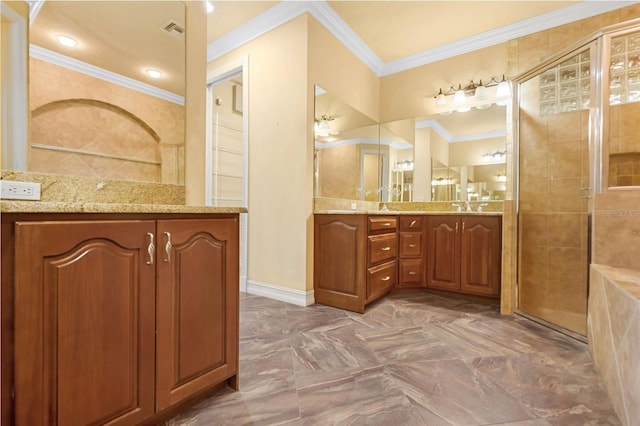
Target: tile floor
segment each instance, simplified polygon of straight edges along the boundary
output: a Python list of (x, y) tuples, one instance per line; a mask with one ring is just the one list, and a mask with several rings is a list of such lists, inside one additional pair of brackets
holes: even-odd
[(168, 422), (167, 426), (206, 425), (521, 425), (620, 425), (584, 344), (517, 316), (500, 316), (497, 307), (423, 293), (394, 294), (368, 307), (363, 315), (319, 305), (304, 308), (256, 296), (242, 295), (240, 321), (240, 391), (223, 390)]

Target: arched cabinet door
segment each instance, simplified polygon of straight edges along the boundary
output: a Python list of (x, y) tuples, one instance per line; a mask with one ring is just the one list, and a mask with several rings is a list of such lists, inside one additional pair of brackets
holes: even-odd
[(427, 256), (427, 263), (428, 277), (427, 284), (429, 288), (456, 291), (460, 291), (460, 225), (458, 217), (449, 215), (450, 216), (429, 216), (428, 221), (427, 239), (428, 243)]
[(499, 297), (501, 285), (501, 222), (499, 217), (466, 216), (462, 218), (461, 251), (462, 256), (461, 283), (461, 290), (468, 293), (486, 296)]
[(15, 277), (15, 425), (120, 424), (135, 424), (154, 414), (154, 386), (155, 268), (150, 242), (155, 230), (155, 221), (74, 221), (70, 222), (17, 222), (15, 229), (15, 269), (20, 272)]
[(236, 217), (226, 219), (158, 220), (157, 225), (158, 236), (157, 349), (157, 409), (161, 410), (236, 375), (238, 354), (238, 288), (239, 278), (238, 225)]

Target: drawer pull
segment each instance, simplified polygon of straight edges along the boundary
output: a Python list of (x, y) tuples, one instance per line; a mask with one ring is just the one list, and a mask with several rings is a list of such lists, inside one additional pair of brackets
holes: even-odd
[(417, 222), (416, 220), (412, 220), (409, 226), (409, 227), (413, 227)]
[(148, 265), (152, 265), (154, 262), (155, 245), (154, 244), (154, 234), (152, 233), (147, 233), (148, 238), (149, 236), (149, 241), (147, 249), (147, 254), (148, 252), (149, 260), (145, 263)]
[(168, 232), (163, 232), (166, 237), (167, 241), (165, 247), (165, 252), (166, 256), (164, 260), (164, 262), (170, 262), (172, 246), (171, 239), (171, 234)]
[(412, 243), (410, 244), (409, 245), (410, 248), (415, 248), (417, 245), (413, 243)]
[(389, 222), (386, 222), (382, 225), (384, 226), (388, 226), (386, 227), (393, 225)]
[(380, 280), (382, 281), (388, 281), (392, 278), (389, 276), (385, 276), (385, 277)]
[(414, 271), (410, 271), (408, 274), (413, 276), (417, 274), (418, 273)]
[(381, 251), (390, 251), (391, 249), (391, 247), (387, 247), (389, 246), (381, 248)]

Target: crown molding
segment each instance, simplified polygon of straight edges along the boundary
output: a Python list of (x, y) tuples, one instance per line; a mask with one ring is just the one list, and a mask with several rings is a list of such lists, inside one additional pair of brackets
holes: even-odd
[(226, 54), (270, 31), (298, 16), (309, 11), (307, 2), (291, 1), (283, 1), (268, 9), (266, 11), (230, 32), (208, 44), (207, 49), (207, 63), (212, 61)]
[(355, 55), (378, 76), (381, 76), (385, 64), (366, 43), (358, 36), (329, 4), (325, 0), (319, 1), (305, 2), (308, 7), (308, 12), (313, 16), (346, 47)]
[(460, 136), (453, 136), (442, 126), (440, 122), (435, 119), (431, 119), (427, 120), (423, 120), (416, 122), (416, 129), (423, 128), (431, 128), (448, 143), (467, 142), (472, 141), (506, 137), (506, 130), (499, 130), (486, 132)]
[(337, 140), (329, 142), (323, 142), (315, 141), (315, 149), (325, 149), (343, 146), (363, 144), (378, 145), (380, 141), (378, 139), (364, 138), (351, 138), (349, 139)]
[(184, 97), (179, 95), (159, 88), (130, 78), (89, 64), (44, 48), (31, 44), (29, 50), (30, 57), (38, 59), (96, 78), (115, 84), (161, 99), (184, 106)]
[(325, 0), (304, 2), (286, 1), (280, 3), (222, 37), (209, 44), (207, 50), (207, 62), (210, 62), (304, 13), (309, 13), (379, 77), (386, 76), (501, 43), (520, 37), (617, 9), (634, 4), (640, 1), (590, 1), (584, 0), (570, 6), (477, 35), (459, 40), (385, 63), (374, 52), (346, 23)]
[(30, 8), (29, 19), (29, 25), (31, 25), (35, 20), (41, 9), (44, 4), (45, 0), (33, 0), (28, 2)]
[(639, 1), (582, 1), (576, 4), (541, 15), (527, 19), (489, 31), (417, 53), (409, 56), (385, 63), (381, 76), (385, 76), (403, 71), (498, 44), (524, 36), (614, 10), (637, 3)]

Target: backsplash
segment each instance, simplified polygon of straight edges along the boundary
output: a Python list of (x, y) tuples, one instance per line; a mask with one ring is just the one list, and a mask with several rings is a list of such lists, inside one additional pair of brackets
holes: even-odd
[(41, 201), (54, 202), (99, 203), (150, 204), (185, 205), (185, 189), (183, 185), (161, 184), (132, 181), (113, 180), (84, 177), (3, 170), (0, 177), (4, 180), (32, 182), (37, 182), (41, 184)]

